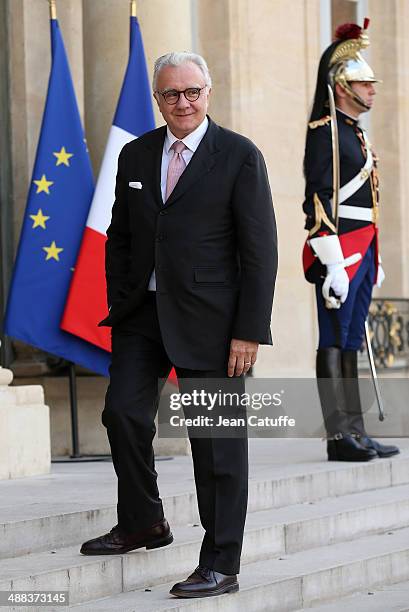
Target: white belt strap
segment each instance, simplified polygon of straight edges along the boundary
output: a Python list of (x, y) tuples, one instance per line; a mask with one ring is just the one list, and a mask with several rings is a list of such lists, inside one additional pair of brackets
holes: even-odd
[[(338, 200), (339, 204), (345, 201), (358, 191), (367, 180), (372, 170), (373, 164), (373, 158), (372, 153), (370, 149), (370, 145), (365, 132), (363, 132), (363, 136), (365, 141), (366, 146), (367, 156), (366, 162), (364, 166), (356, 176), (354, 177), (347, 183), (339, 189), (339, 196)], [(331, 204), (332, 206), (332, 199)]]
[(340, 204), (338, 212), (340, 218), (352, 219), (356, 220), (373, 222), (373, 208), (359, 207), (355, 206), (341, 205)]

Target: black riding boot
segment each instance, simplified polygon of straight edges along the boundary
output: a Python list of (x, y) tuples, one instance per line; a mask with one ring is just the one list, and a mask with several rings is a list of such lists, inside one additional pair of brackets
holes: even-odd
[(344, 381), (344, 387), (348, 425), (349, 432), (358, 436), (366, 436), (363, 418), (361, 401), (359, 388), (357, 358), (357, 351), (347, 351), (343, 350), (341, 353), (342, 373)]
[(368, 436), (365, 429), (362, 412), (362, 407), (359, 386), (357, 360), (357, 351), (342, 351), (341, 359), (342, 363), (342, 373), (345, 380), (345, 396), (346, 400), (347, 416), (349, 423), (349, 430), (352, 434), (360, 443), (365, 448), (374, 450), (379, 457), (389, 457), (399, 453), (398, 447), (391, 445), (383, 445)]
[(373, 450), (365, 448), (354, 437), (350, 435), (346, 410), (344, 388), (342, 376), (341, 351), (337, 346), (317, 350), (316, 371), (318, 388), (325, 426), (328, 435), (327, 450), (329, 460), (350, 461), (368, 461), (376, 457), (377, 453)]

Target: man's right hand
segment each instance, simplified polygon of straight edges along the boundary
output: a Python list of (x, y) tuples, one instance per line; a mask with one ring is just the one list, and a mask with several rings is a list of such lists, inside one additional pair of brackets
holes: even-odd
[(342, 264), (327, 264), (327, 277), (324, 284), (328, 287), (329, 290), (332, 289), (335, 295), (339, 297), (341, 303), (344, 303), (347, 298), (348, 293), (349, 289), (349, 278), (347, 272)]
[(228, 377), (239, 376), (247, 373), (251, 367), (255, 364), (257, 357), (257, 353), (259, 344), (258, 342), (235, 339), (231, 339), (230, 350), (228, 365)]

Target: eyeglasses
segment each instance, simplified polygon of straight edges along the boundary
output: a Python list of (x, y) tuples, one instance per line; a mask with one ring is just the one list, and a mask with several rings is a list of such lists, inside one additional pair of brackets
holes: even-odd
[(197, 88), (191, 87), (184, 90), (185, 91), (170, 90), (163, 92), (157, 91), (156, 93), (160, 94), (163, 97), (167, 104), (171, 105), (175, 105), (178, 101), (182, 93), (188, 101), (192, 102), (197, 101), (199, 97), (202, 90), (206, 88), (206, 84), (203, 88)]

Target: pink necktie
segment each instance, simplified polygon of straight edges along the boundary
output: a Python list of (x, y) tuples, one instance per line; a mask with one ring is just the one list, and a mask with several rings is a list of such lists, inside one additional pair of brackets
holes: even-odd
[(186, 163), (181, 153), (187, 148), (182, 141), (175, 141), (171, 147), (174, 152), (172, 159), (171, 159), (168, 167), (166, 189), (165, 201), (167, 200), (175, 187), (186, 166)]

